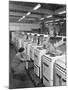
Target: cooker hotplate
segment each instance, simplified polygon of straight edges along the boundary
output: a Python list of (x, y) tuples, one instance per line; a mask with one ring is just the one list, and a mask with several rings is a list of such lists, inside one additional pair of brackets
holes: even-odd
[(45, 49), (42, 47), (37, 47), (37, 49), (41, 50)]
[(51, 57), (61, 56), (62, 54), (63, 53), (54, 52), (56, 53), (53, 52), (51, 53), (46, 53), (46, 55), (49, 55)]

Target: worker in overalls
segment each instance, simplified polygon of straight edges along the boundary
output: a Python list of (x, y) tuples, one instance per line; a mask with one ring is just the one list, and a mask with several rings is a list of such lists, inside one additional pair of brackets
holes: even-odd
[(22, 76), (22, 78), (25, 72), (25, 66), (27, 59), (27, 57), (25, 53), (24, 52), (24, 48), (20, 48), (18, 51), (18, 52), (15, 56), (11, 63), (11, 70), (13, 75), (18, 76), (16, 75), (21, 76)]

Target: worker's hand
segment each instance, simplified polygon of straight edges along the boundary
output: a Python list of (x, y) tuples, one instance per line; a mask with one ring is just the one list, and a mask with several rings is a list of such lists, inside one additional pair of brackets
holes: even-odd
[(23, 53), (20, 58), (20, 60), (25, 61), (29, 60), (29, 56), (24, 53)]

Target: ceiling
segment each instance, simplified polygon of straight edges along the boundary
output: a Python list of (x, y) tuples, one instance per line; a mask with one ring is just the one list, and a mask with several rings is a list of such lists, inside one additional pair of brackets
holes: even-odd
[[(42, 21), (39, 19), (44, 18), (44, 20), (45, 22), (51, 20), (59, 19), (63, 20), (61, 19), (66, 18), (66, 13), (60, 15), (60, 14), (57, 13), (63, 10), (66, 10), (66, 5), (60, 4), (54, 4), (44, 3), (40, 3), (26, 2), (11, 1), (9, 1), (9, 22), (25, 23), (38, 23)], [(35, 10), (32, 9), (38, 4), (42, 5), (41, 6), (39, 9)], [(25, 16), (25, 18), (19, 22), (18, 20), (22, 17)], [(53, 15), (52, 16), (51, 18), (47, 18), (45, 17), (49, 15)], [(31, 12), (31, 14), (27, 16), (25, 15), (29, 12)]]

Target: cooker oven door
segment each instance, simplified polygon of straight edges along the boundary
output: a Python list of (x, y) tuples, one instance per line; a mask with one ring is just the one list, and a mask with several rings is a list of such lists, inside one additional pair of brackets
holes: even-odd
[(40, 77), (40, 67), (34, 64), (34, 71), (37, 76)]
[(39, 60), (38, 56), (39, 57), (35, 52), (34, 54), (34, 64), (38, 66), (39, 66), (39, 61), (38, 58)]
[(51, 66), (52, 62), (51, 63), (50, 58), (46, 57), (42, 58), (44, 59), (43, 64), (43, 75), (47, 75), (46, 76), (49, 80), (53, 80), (53, 79), (52, 76), (53, 78), (52, 69), (52, 64)]
[(65, 86), (66, 84), (66, 78), (65, 80), (66, 76), (66, 75), (63, 71), (63, 69), (59, 68), (56, 64), (55, 75), (55, 85), (58, 86)]
[(30, 57), (32, 60), (32, 49), (30, 47)]
[(48, 71), (49, 65), (45, 63), (43, 63), (43, 76), (42, 74), (43, 78), (43, 82), (45, 86), (50, 86), (49, 81), (49, 77), (46, 75), (48, 75)]

